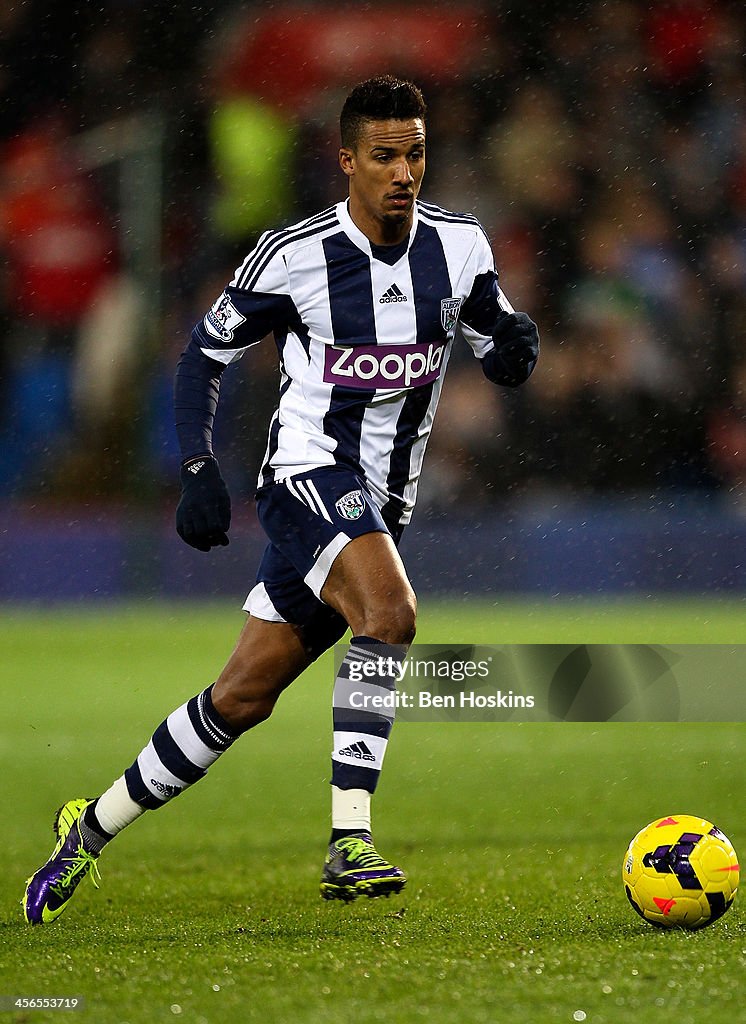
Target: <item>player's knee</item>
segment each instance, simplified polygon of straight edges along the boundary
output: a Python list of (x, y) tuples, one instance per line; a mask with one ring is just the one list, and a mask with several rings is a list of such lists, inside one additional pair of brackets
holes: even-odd
[(416, 633), (416, 623), (417, 605), (414, 593), (411, 593), (407, 600), (403, 602), (397, 611), (396, 622), (396, 626), (400, 639), (394, 642), (410, 645), (414, 640)]
[(409, 591), (402, 594), (395, 599), (387, 601), (368, 610), (365, 619), (365, 624), (362, 631), (364, 635), (372, 637), (386, 643), (405, 645), (411, 644), (416, 634), (416, 613), (417, 609), (416, 598), (413, 592)]

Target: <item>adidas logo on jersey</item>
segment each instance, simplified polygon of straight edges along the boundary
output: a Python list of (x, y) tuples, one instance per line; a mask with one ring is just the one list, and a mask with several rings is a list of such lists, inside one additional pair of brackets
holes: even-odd
[(407, 296), (401, 292), (395, 282), (379, 299), (379, 303), (383, 304), (387, 303), (402, 302), (407, 302), (408, 300)]
[(348, 756), (359, 760), (370, 761), (375, 761), (375, 757), (367, 746), (363, 741), (359, 741), (339, 750), (338, 753), (341, 756)]

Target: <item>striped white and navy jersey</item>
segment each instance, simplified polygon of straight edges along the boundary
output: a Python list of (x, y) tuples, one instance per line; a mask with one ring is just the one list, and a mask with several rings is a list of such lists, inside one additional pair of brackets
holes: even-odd
[(410, 237), (398, 247), (375, 247), (355, 225), (344, 202), (287, 229), (265, 233), (194, 333), (194, 339), (204, 354), (227, 365), (268, 334), (273, 332), (280, 356), (280, 394), (259, 479), (260, 486), (320, 467), (340, 464), (359, 472), (389, 521), (408, 523), (414, 505), (419, 475), (454, 337), (463, 336), (480, 359), (493, 347), (491, 332), (501, 310), (513, 311), (499, 288), (489, 241), (477, 220), (417, 201)]

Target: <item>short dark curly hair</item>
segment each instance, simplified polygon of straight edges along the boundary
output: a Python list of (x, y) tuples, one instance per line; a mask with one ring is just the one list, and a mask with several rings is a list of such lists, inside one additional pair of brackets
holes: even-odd
[(346, 148), (355, 148), (359, 137), (362, 124), (370, 120), (404, 120), (416, 118), (426, 119), (426, 105), (421, 90), (413, 83), (387, 74), (369, 79), (357, 85), (348, 96), (343, 106), (340, 117), (340, 129), (342, 146)]

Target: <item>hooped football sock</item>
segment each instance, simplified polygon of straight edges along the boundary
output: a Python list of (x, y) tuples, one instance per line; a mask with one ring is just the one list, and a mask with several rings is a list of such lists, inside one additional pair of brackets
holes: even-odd
[(173, 712), (156, 730), (150, 741), (124, 775), (130, 798), (144, 809), (156, 809), (202, 778), (210, 767), (232, 744), (240, 734), (230, 726), (213, 705), (210, 686)]
[(352, 637), (348, 651), (340, 666), (335, 683), (333, 701), (333, 716), (332, 787), (341, 791), (363, 790), (370, 794), (374, 792), (378, 782), (395, 714), (396, 679), (407, 650), (406, 646), (388, 644), (367, 636)]

